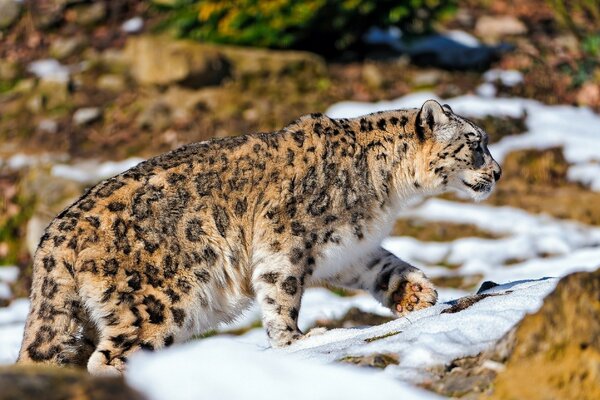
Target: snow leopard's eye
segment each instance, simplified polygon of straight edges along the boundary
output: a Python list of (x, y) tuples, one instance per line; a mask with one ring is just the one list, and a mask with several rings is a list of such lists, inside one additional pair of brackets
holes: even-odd
[(472, 161), (475, 168), (480, 168), (484, 163), (484, 154), (483, 149), (480, 142), (478, 141), (476, 142), (472, 142), (470, 145), (471, 149), (473, 150), (472, 155)]

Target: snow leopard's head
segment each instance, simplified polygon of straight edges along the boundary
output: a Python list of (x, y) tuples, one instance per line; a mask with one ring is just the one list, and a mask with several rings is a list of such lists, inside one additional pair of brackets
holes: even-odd
[(440, 105), (436, 100), (427, 100), (419, 110), (416, 122), (418, 136), (432, 138), (427, 147), (428, 175), (439, 184), (442, 191), (449, 190), (455, 190), (465, 194), (478, 201), (488, 197), (501, 175), (501, 169), (488, 150), (488, 135), (479, 127), (470, 121), (455, 114), (448, 105)]

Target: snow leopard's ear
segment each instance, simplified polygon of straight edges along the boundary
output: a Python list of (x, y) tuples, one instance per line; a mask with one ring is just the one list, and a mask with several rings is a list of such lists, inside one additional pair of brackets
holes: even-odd
[(450, 120), (444, 108), (435, 100), (427, 100), (422, 106), (419, 112), (417, 125), (421, 132), (417, 132), (421, 138), (425, 139), (425, 132), (429, 132), (436, 140), (448, 140), (448, 133), (446, 127), (447, 124)]
[(444, 110), (450, 113), (453, 113), (453, 111), (449, 105), (447, 104), (443, 104), (443, 106), (442, 106)]
[(433, 100), (427, 100), (422, 106), (420, 112), (420, 122), (422, 126), (426, 126), (433, 131), (434, 127), (445, 124), (450, 121), (444, 109), (437, 101)]

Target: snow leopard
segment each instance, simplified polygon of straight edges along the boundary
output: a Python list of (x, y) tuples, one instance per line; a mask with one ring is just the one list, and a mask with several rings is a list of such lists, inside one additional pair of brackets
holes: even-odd
[(287, 347), (305, 336), (298, 327), (301, 299), (306, 286), (323, 284), (366, 291), (399, 317), (437, 303), (437, 291), (423, 272), (381, 247), (382, 240), (390, 233), (399, 210), (414, 199), (455, 190), (479, 201), (490, 194), (502, 171), (488, 150), (486, 132), (470, 121), (455, 114), (450, 107), (429, 99), (419, 108), (391, 110), (353, 118), (333, 118), (317, 113), (301, 117), (279, 131), (216, 139), (190, 144), (150, 159), (91, 188), (51, 222), (42, 237), (34, 257), (30, 308), (18, 361), (82, 366), (95, 375), (121, 375), (129, 357), (138, 350), (157, 350), (185, 340), (237, 318), (256, 300), (262, 311), (262, 324), (273, 347)]

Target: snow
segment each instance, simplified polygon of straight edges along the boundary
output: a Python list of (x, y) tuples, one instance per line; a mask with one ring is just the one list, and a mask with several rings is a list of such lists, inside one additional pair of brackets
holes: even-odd
[(8, 299), (12, 298), (12, 292), (10, 288), (10, 284), (16, 281), (17, 277), (18, 277), (19, 271), (18, 267), (12, 266), (0, 266), (0, 299)]
[(0, 299), (9, 299), (12, 297), (12, 293), (8, 284), (0, 281)]
[(567, 176), (569, 180), (580, 183), (588, 187), (594, 191), (600, 192), (600, 163), (582, 163), (570, 167), (567, 173)]
[[(413, 313), (408, 317), (370, 328), (337, 329), (302, 340), (285, 349), (274, 350), (267, 347), (266, 336), (256, 335), (255, 330), (239, 337), (214, 337), (172, 348), (155, 354), (143, 353), (133, 357), (126, 378), (128, 383), (153, 399), (230, 398), (280, 398), (282, 392), (287, 399), (330, 398), (361, 399), (373, 397), (374, 389), (378, 398), (392, 398), (431, 399), (439, 397), (407, 386), (401, 380), (422, 381), (427, 379), (427, 368), (448, 362), (456, 358), (476, 354), (487, 349), (510, 330), (527, 312), (533, 312), (541, 306), (542, 300), (555, 286), (557, 279), (542, 280), (518, 282), (493, 288), (487, 292), (500, 295), (486, 298), (461, 312), (440, 314), (449, 304), (441, 304)], [(400, 364), (389, 366), (381, 373), (330, 363), (345, 357), (366, 355), (376, 353), (396, 353)], [(240, 384), (231, 384), (232, 375)]]
[(126, 20), (121, 26), (121, 30), (127, 33), (136, 33), (140, 31), (143, 27), (144, 23), (142, 18), (140, 17), (133, 17), (133, 18)]
[(15, 266), (0, 266), (0, 282), (4, 282), (11, 283), (15, 282), (18, 277), (19, 273), (19, 268)]
[[(395, 381), (375, 373), (350, 367), (323, 364), (281, 355), (273, 351), (265, 351), (256, 346), (231, 341), (225, 338), (216, 338), (189, 344), (156, 354), (139, 354), (131, 359), (131, 372), (127, 374), (127, 382), (153, 400), (178, 400), (204, 398), (211, 399), (279, 399), (283, 397), (288, 400), (323, 399), (361, 399), (370, 398), (375, 395), (379, 399), (409, 398), (414, 399), (436, 399), (440, 397)], [(190, 363), (192, 359), (199, 362)]]
[(64, 161), (68, 156), (64, 154), (43, 154), (31, 155), (20, 153), (16, 153), (18, 154), (14, 154), (5, 160), (0, 159), (0, 165), (4, 166), (5, 165), (9, 168), (13, 170), (19, 170), (24, 168), (57, 162)]
[(21, 342), (24, 328), (30, 302), (26, 299), (16, 299), (8, 307), (0, 308), (0, 365), (13, 363), (16, 360)]
[(495, 96), (497, 92), (496, 86), (494, 84), (487, 82), (485, 82), (477, 87), (476, 89), (476, 93), (480, 96), (484, 98), (491, 98)]
[(69, 68), (61, 64), (55, 59), (44, 59), (31, 62), (28, 67), (28, 71), (34, 74), (39, 78), (45, 79), (50, 81), (67, 82), (69, 79), (70, 72)]
[(77, 163), (72, 165), (64, 164), (54, 164), (50, 173), (54, 176), (72, 180), (80, 183), (91, 184), (96, 183), (102, 180), (118, 174), (127, 170), (135, 166), (145, 160), (141, 158), (133, 157), (122, 161), (115, 162), (111, 161), (100, 163), (96, 161), (88, 161)]
[(504, 86), (508, 86), (510, 87), (515, 86), (523, 82), (523, 77), (522, 73), (516, 70), (511, 70), (491, 69), (484, 73), (483, 77), (486, 82), (493, 82), (497, 81), (501, 82)]

